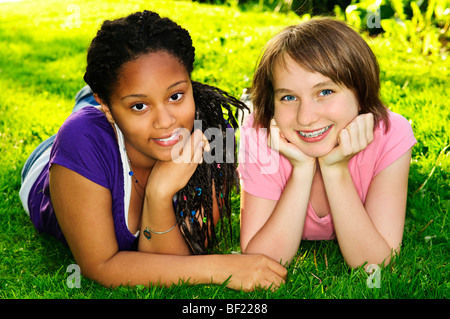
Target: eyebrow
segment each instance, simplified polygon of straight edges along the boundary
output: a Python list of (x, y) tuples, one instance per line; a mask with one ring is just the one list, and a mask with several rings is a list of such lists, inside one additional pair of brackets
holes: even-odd
[(317, 84), (313, 86), (314, 90), (316, 88), (324, 87), (332, 85), (337, 85), (336, 83), (331, 80), (327, 80), (327, 81), (317, 83)]
[[(132, 94), (125, 96), (120, 99), (123, 100), (129, 98), (145, 98), (148, 96), (144, 94)], [(166, 90), (167, 91), (168, 91), (179, 85), (183, 83), (187, 83), (187, 80), (183, 80), (176, 82), (168, 87)]]
[[(325, 80), (327, 81), (320, 82), (316, 84), (311, 88), (314, 89), (315, 89), (323, 87), (332, 86), (330, 85), (336, 86), (337, 84), (331, 80)], [(284, 88), (279, 88), (274, 91), (274, 94), (290, 93), (294, 92), (292, 90)]]

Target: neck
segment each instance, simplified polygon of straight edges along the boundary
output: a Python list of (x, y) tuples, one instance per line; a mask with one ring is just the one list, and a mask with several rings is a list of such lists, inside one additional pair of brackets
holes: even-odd
[(125, 147), (129, 163), (130, 169), (132, 172), (133, 178), (138, 181), (138, 183), (141, 187), (145, 188), (145, 186), (149, 177), (153, 167), (156, 162), (156, 159), (151, 159), (143, 155), (137, 151), (132, 147), (125, 141)]

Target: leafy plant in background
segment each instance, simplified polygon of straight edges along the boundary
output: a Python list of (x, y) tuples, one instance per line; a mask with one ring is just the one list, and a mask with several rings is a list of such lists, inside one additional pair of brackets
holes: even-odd
[(414, 1), (390, 0), (379, 0), (375, 1), (352, 1), (352, 4), (347, 7), (344, 12), (338, 7), (334, 8), (337, 16), (347, 21), (351, 24), (360, 29), (367, 29), (372, 33), (382, 33), (382, 36), (391, 41), (397, 41), (402, 44), (408, 53), (413, 52), (436, 57), (440, 56), (445, 59), (447, 57), (449, 45), (450, 1), (446, 0)]
[(395, 0), (371, 0), (369, 1), (354, 1), (346, 8), (344, 14), (339, 6), (335, 6), (335, 12), (337, 16), (347, 21), (359, 29), (363, 30), (366, 29), (372, 34), (382, 33), (382, 36), (386, 39), (400, 43), (408, 53), (417, 53), (426, 56), (446, 58), (448, 54), (450, 32), (449, 34), (450, 16), (450, 1), (446, 0), (415, 1)]
[[(239, 7), (245, 10), (249, 10), (264, 11), (269, 10), (277, 13), (280, 12), (288, 12), (294, 10), (299, 4), (300, 0), (193, 0), (201, 3), (218, 4), (222, 4), (227, 5), (233, 7)], [(309, 1), (302, 0), (303, 4), (304, 3)]]
[(203, 2), (215, 4), (223, 4), (247, 10), (282, 12), (296, 12), (299, 16), (310, 15), (334, 15), (361, 30), (368, 31), (370, 35), (380, 34), (385, 38), (400, 43), (407, 53), (418, 53), (425, 56), (447, 58), (449, 46), (450, 0), (420, 0), (416, 1), (408, 0), (341, 0), (337, 1), (321, 0), (195, 0), (199, 2)]

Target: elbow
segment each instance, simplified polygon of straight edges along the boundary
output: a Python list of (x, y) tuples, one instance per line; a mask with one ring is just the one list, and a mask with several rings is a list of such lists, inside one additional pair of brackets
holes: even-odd
[(389, 265), (393, 261), (395, 256), (399, 254), (400, 248), (398, 247), (397, 249), (391, 248), (387, 251), (380, 253), (376, 256), (367, 256), (363, 258), (344, 258), (346, 263), (350, 268), (355, 269), (360, 267), (364, 267), (367, 272), (369, 272), (374, 269), (378, 266), (381, 267), (385, 267)]
[(251, 241), (243, 244), (241, 240), (241, 254), (258, 254), (263, 255), (272, 259), (287, 267), (291, 262), (295, 254), (289, 251), (284, 251), (279, 248), (284, 246), (280, 245), (277, 245), (273, 247), (265, 247), (264, 249), (255, 245)]

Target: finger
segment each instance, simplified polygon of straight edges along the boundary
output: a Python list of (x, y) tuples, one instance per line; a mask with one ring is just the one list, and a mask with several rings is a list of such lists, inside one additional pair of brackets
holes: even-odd
[(266, 285), (265, 283), (266, 288), (271, 289), (269, 290), (275, 291), (283, 284), (285, 283), (285, 278), (277, 275), (266, 279)]
[(191, 155), (191, 159), (193, 163), (199, 163), (202, 161), (203, 155), (203, 148), (204, 144), (203, 140), (204, 134), (198, 129), (196, 129), (193, 133), (191, 137), (191, 146), (193, 151)]
[(203, 161), (203, 153), (204, 141), (202, 140), (197, 146), (194, 152), (193, 161), (193, 163), (202, 163)]
[(366, 117), (365, 116), (366, 126), (366, 135), (368, 143), (370, 143), (373, 141), (374, 125), (374, 117), (372, 113), (368, 113)]
[(180, 163), (185, 162), (184, 156), (182, 155), (186, 153), (185, 150), (188, 146), (189, 148), (190, 135), (190, 131), (186, 129), (182, 128), (184, 129), (181, 129), (179, 134), (180, 134), (179, 142), (175, 144), (171, 152), (171, 157), (173, 162)]
[(209, 142), (206, 136), (202, 133), (202, 141), (203, 145), (202, 143), (203, 149), (204, 151), (209, 152), (211, 150)]
[(352, 148), (350, 134), (348, 128), (344, 128), (339, 134), (339, 150), (340, 148), (342, 154), (344, 155), (348, 155), (352, 154)]
[(275, 126), (270, 126), (269, 130), (268, 143), (268, 147), (273, 149), (277, 151), (279, 151), (280, 133), (279, 128)]
[(358, 152), (364, 149), (368, 144), (367, 136), (366, 132), (366, 119), (365, 121), (366, 115), (358, 117), (356, 124), (357, 124), (358, 134), (358, 141), (359, 145), (353, 151)]
[(268, 266), (271, 271), (275, 273), (282, 278), (285, 278), (287, 275), (287, 269), (282, 265), (274, 260), (270, 260), (269, 264)]
[[(359, 131), (357, 121), (357, 119), (354, 119), (345, 129), (348, 133), (349, 141), (348, 145), (350, 146), (352, 152), (357, 148), (359, 147)], [(350, 150), (346, 149), (344, 154), (349, 155), (348, 151)]]
[(191, 163), (194, 155), (195, 149), (194, 143), (196, 139), (195, 136), (195, 130), (193, 134), (191, 134), (188, 130), (184, 130), (182, 134), (182, 141), (183, 145), (181, 150), (179, 152), (179, 158), (175, 159), (177, 163)]

